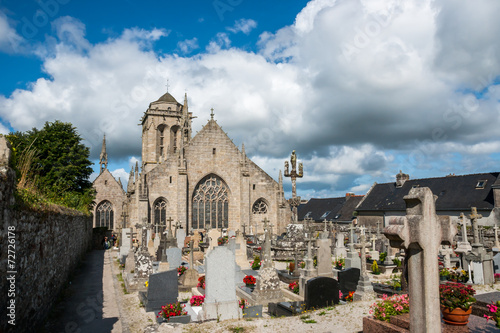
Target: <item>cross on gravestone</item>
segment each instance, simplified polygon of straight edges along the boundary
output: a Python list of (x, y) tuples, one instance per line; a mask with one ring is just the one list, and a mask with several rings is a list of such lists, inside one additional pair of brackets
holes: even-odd
[(444, 268), (449, 269), (451, 268), (451, 259), (450, 255), (453, 253), (453, 249), (448, 245), (442, 245), (442, 247), (440, 250), (440, 254), (443, 255)]
[(147, 223), (147, 218), (144, 218), (142, 224), (137, 224), (134, 226), (138, 229), (141, 228), (142, 230), (141, 248), (139, 249), (142, 251), (146, 251), (147, 253), (147, 231), (148, 229), (152, 229), (153, 226), (152, 225)]
[(357, 289), (355, 295), (355, 300), (368, 300), (373, 298), (374, 291), (366, 268), (366, 246), (370, 246), (371, 244), (370, 242), (366, 242), (366, 236), (365, 232), (366, 228), (362, 226), (358, 229), (360, 229), (360, 238), (361, 244), (356, 244), (361, 250), (361, 274)]
[(406, 216), (394, 218), (391, 224), (384, 229), (384, 234), (390, 241), (392, 247), (403, 248), (407, 254), (409, 286), (410, 314), (410, 326), (412, 332), (441, 332), (441, 323), (440, 308), (439, 293), (438, 252), (441, 244), (451, 244), (457, 231), (449, 216), (437, 216), (435, 206), (436, 198), (428, 187), (417, 187), (410, 190), (409, 194), (404, 197), (406, 204)]
[(382, 223), (381, 221), (377, 221), (376, 223), (377, 225), (377, 239), (380, 239), (381, 234), (380, 233), (380, 226)]
[(194, 240), (190, 240), (189, 243), (189, 249), (190, 253), (189, 260), (189, 268), (194, 268), (194, 251), (200, 251), (200, 247), (194, 248)]
[(273, 225), (268, 222), (270, 222), (266, 217), (263, 221), (265, 234), (262, 263), (261, 268), (272, 268), (273, 264), (271, 254), (271, 232)]
[(370, 239), (372, 243), (372, 251), (376, 251), (376, 249), (375, 249), (377, 237), (374, 235), (372, 235), (371, 239)]
[(473, 240), (474, 244), (479, 244), (480, 242), (479, 237), (479, 233), (477, 220), (478, 218), (482, 218), (482, 215), (481, 214), (477, 214), (477, 208), (475, 207), (471, 207), (471, 214), (469, 214), (469, 218), (470, 218), (473, 229)]
[(349, 248), (350, 252), (354, 252), (354, 232), (356, 229), (356, 225), (355, 227), (354, 223), (351, 223), (350, 227), (348, 228), (350, 231), (350, 239)]
[(498, 229), (499, 229), (497, 225), (495, 224), (494, 228), (492, 229), (494, 229), (495, 245), (494, 247), (498, 249), (500, 249), (500, 246), (498, 238)]
[(460, 219), (462, 223), (462, 242), (465, 243), (469, 243), (468, 240), (467, 235), (467, 231), (465, 215), (462, 212), (460, 215)]
[(168, 232), (168, 236), (171, 237), (172, 233), (171, 225), (173, 221), (173, 220), (170, 216), (167, 220), (167, 221), (169, 224)]

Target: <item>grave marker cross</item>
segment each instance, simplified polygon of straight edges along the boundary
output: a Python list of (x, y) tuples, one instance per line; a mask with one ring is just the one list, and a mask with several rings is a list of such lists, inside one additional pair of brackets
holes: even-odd
[(385, 236), (390, 240), (391, 246), (404, 249), (408, 257), (408, 266), (410, 310), (410, 326), (413, 332), (419, 333), (430, 332), (441, 332), (440, 304), (439, 299), (439, 283), (438, 264), (437, 260), (440, 244), (451, 244), (457, 231), (449, 216), (437, 216), (435, 208), (436, 198), (428, 187), (417, 188), (410, 189), (409, 194), (404, 197), (406, 204), (406, 216), (395, 218), (390, 225), (384, 229)]
[(475, 207), (471, 207), (471, 213), (469, 216), (473, 229), (473, 240), (475, 244), (479, 244), (480, 242), (479, 237), (479, 233), (477, 220), (478, 218), (482, 218), (482, 215), (481, 214), (477, 214), (477, 208)]

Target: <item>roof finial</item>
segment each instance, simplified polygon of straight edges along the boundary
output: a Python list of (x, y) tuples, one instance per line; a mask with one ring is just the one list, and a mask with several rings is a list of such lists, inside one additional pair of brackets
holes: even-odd
[(166, 83), (167, 90), (167, 94), (169, 91), (168, 92), (169, 88), (169, 80), (167, 77), (167, 85)]
[(211, 108), (211, 118), (213, 121), (214, 117), (214, 110), (215, 109)]

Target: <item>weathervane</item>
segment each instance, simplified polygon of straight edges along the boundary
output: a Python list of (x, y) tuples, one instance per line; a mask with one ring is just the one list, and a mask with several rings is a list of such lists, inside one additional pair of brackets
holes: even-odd
[(288, 161), (285, 161), (285, 166), (284, 177), (290, 177), (292, 182), (292, 198), (288, 200), (293, 209), (293, 222), (297, 224), (298, 220), (297, 208), (300, 204), (300, 200), (301, 198), (296, 195), (296, 178), (303, 178), (303, 164), (299, 162), (298, 173), (296, 167), (296, 163), (297, 157), (294, 150), (293, 150), (290, 158), (290, 162), (292, 166), (292, 169), (289, 173), (289, 165)]

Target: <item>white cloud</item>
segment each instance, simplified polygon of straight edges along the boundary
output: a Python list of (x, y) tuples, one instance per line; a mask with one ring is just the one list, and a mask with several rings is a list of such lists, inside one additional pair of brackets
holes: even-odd
[(120, 168), (112, 171), (110, 171), (113, 176), (114, 177), (118, 180), (119, 179), (121, 180), (122, 184), (126, 184), (128, 182), (129, 176), (129, 172), (125, 171), (125, 169), (124, 168)]
[(0, 11), (0, 51), (8, 53), (21, 53), (25, 52), (26, 43), (25, 39), (16, 32), (14, 28), (10, 25), (7, 17), (4, 13)]
[(235, 33), (241, 32), (247, 35), (255, 28), (257, 27), (257, 22), (251, 19), (239, 19), (241, 20), (236, 20), (234, 26), (225, 28), (227, 29), (227, 30), (232, 32)]
[(181, 51), (182, 53), (187, 54), (198, 48), (199, 48), (198, 41), (198, 40), (195, 36), (195, 38), (182, 41), (178, 42), (177, 46)]
[[(304, 163), (303, 191), (323, 195), (367, 189), (373, 182), (391, 179), (401, 168), (415, 179), (458, 166), (463, 169), (451, 171), (461, 175), (474, 169), (469, 163), (456, 164), (449, 156), (460, 153), (464, 161), (472, 156), (482, 159), (482, 165), (491, 165), (491, 153), (499, 150), (500, 90), (493, 79), (500, 76), (497, 20), (489, 19), (499, 12), (497, 3), (480, 1), (472, 5), (450, 6), (444, 2), (422, 1), (337, 1), (318, 0), (310, 2), (297, 16), (294, 25), (261, 35), (257, 54), (233, 48), (227, 33), (219, 33), (205, 47), (206, 52), (191, 57), (156, 53), (153, 48), (154, 42), (169, 33), (164, 30), (127, 29), (118, 37), (94, 45), (85, 40), (85, 26), (68, 18), (55, 22), (55, 38), (49, 53), (40, 53), (47, 78), (40, 78), (25, 90), (18, 89), (9, 97), (0, 96), (0, 117), (17, 130), (26, 130), (55, 119), (73, 122), (91, 147), (93, 156), (99, 154), (102, 135), (106, 134), (111, 159), (141, 155), (141, 129), (137, 124), (149, 103), (164, 94), (167, 76), (173, 83), (169, 91), (179, 100), (188, 88), (190, 110), (198, 117), (193, 123), (195, 134), (209, 117), (210, 108), (215, 108), (215, 118), (236, 144), (245, 143), (247, 154), (275, 178), (293, 148)], [(181, 51), (190, 52), (189, 40), (178, 46)], [(480, 92), (470, 91), (478, 86)], [(483, 25), (476, 23), (487, 18)], [(134, 166), (135, 157), (129, 161)]]

